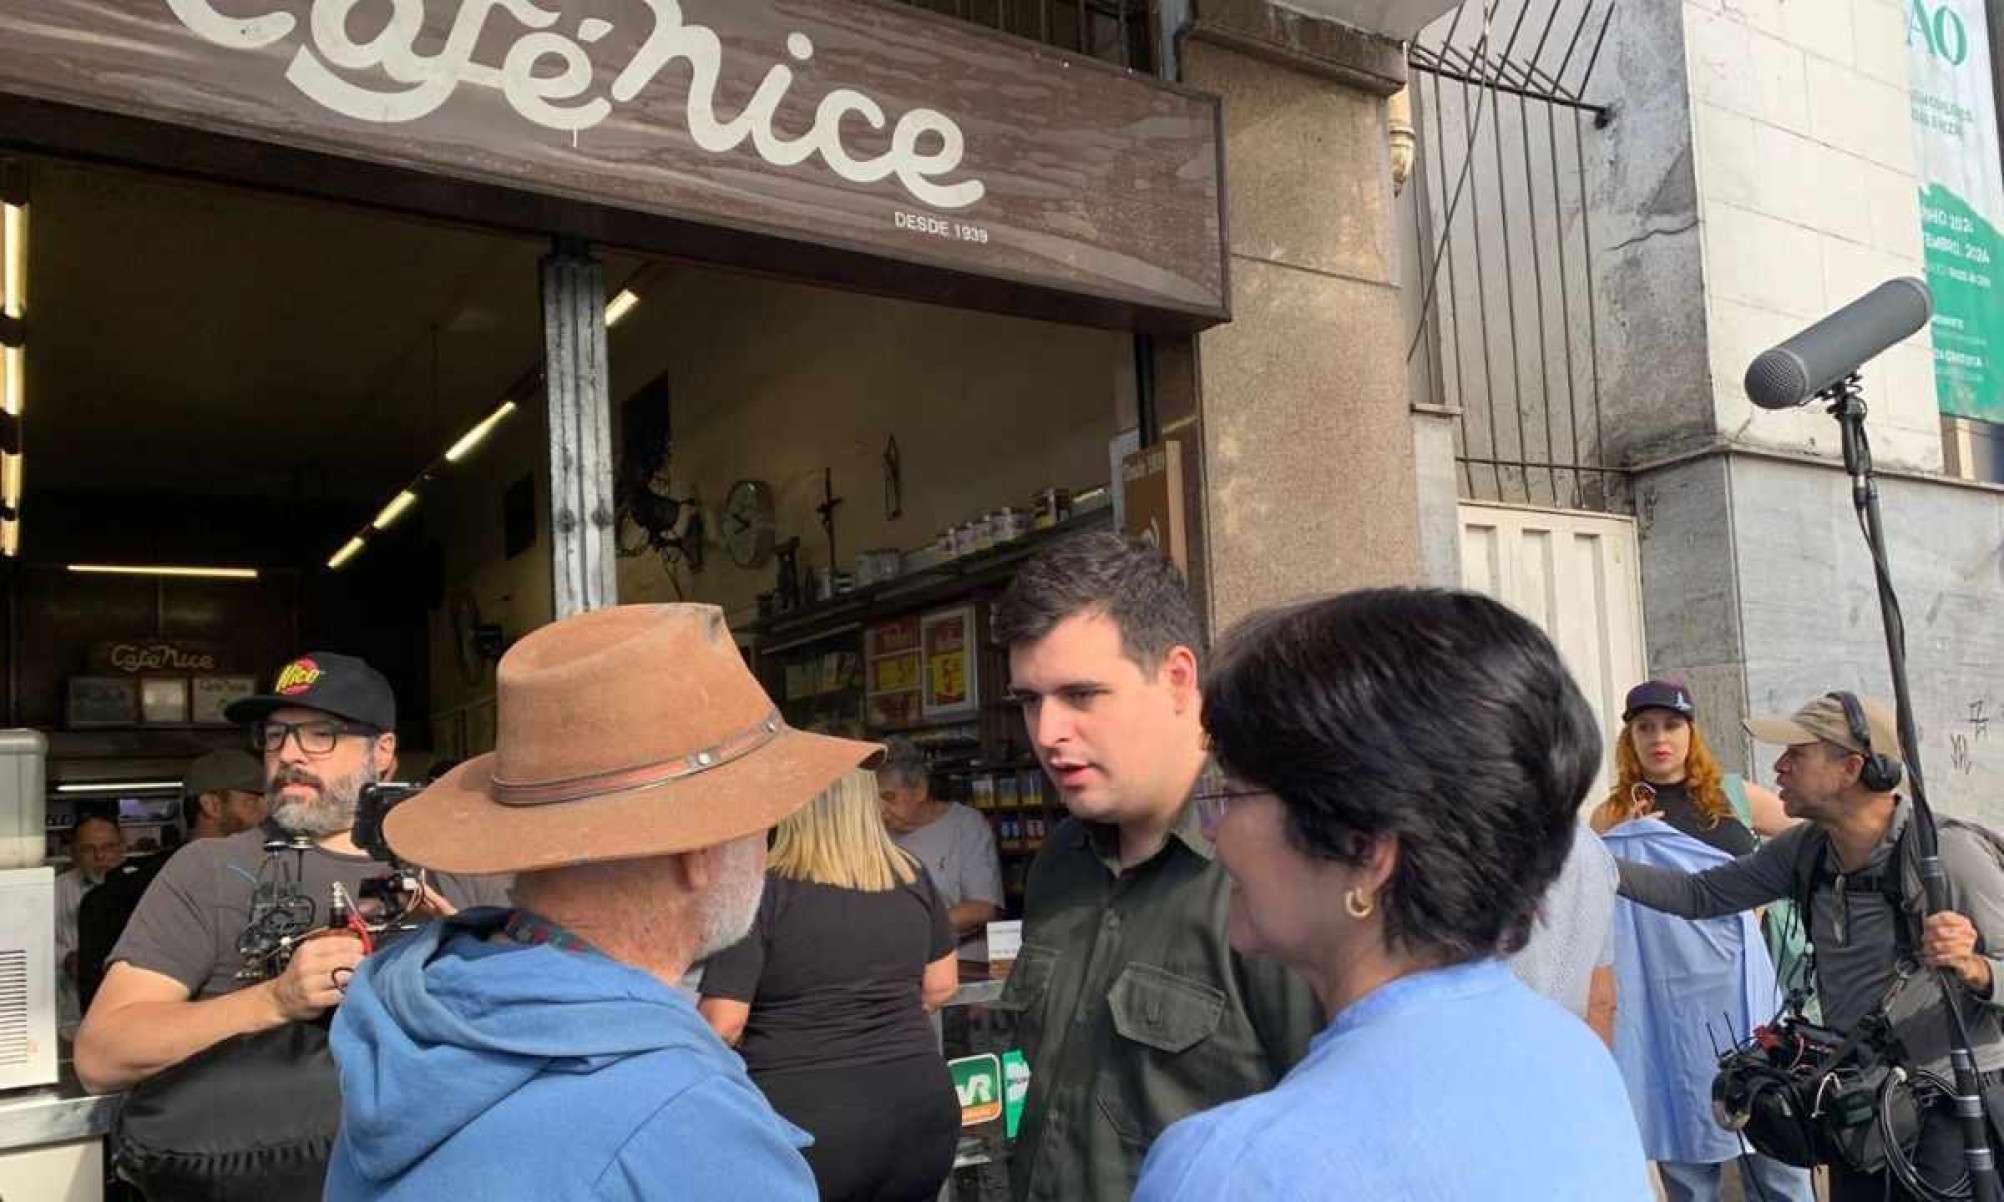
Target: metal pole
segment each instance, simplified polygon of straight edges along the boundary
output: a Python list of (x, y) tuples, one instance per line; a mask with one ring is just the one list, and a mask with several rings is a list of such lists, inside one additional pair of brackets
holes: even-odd
[(606, 300), (603, 268), (580, 241), (560, 237), (541, 265), (546, 370), (545, 374), (549, 435), (550, 515), (556, 619), (616, 603), (616, 564), (613, 541), (613, 465), (610, 441), (609, 386), (604, 315)]
[[(1856, 373), (1819, 395), (1830, 402), (1829, 412), (1840, 421), (1845, 468), (1852, 481), (1853, 500), (1872, 560), (1895, 699), (1897, 725), (1912, 808), (1911, 822), (1928, 915), (1950, 910), (1947, 877), (1940, 857), (1934, 816), (1926, 794), (1906, 663), (1904, 625), (1891, 577), (1859, 380)], [(1974, 1202), (1997, 1202), (2003, 1195), (1988, 1138), (1979, 1077), (1959, 983), (1946, 968), (1935, 971), (1949, 1018), (1950, 1052), (1954, 1089), (1948, 1105), (1959, 1129)]]

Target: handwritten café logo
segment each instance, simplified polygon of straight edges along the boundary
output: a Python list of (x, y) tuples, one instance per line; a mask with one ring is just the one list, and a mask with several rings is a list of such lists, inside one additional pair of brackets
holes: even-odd
[[(614, 31), (615, 23), (596, 17), (581, 19), (570, 37), (553, 28), (564, 15), (526, 0), (462, 0), (441, 48), (427, 55), (415, 48), (425, 24), (425, 0), (387, 0), (390, 18), (375, 35), (358, 41), (350, 35), (350, 20), (364, 0), (313, 0), (309, 18), (310, 43), (296, 49), (285, 76), (304, 95), (330, 110), (361, 121), (388, 125), (416, 121), (439, 109), (461, 84), (497, 89), (517, 114), (546, 129), (574, 133), (594, 127), (611, 115), (614, 104), (630, 104), (671, 62), (685, 62), (691, 75), (685, 106), (687, 130), (698, 147), (712, 155), (733, 152), (748, 139), (761, 159), (777, 167), (794, 167), (817, 155), (834, 175), (865, 185), (893, 177), (914, 199), (939, 209), (961, 209), (980, 201), (986, 186), (978, 179), (944, 182), (963, 160), (964, 133), (950, 117), (930, 108), (912, 108), (896, 120), (887, 153), (859, 159), (844, 145), (842, 125), (851, 116), (880, 131), (890, 120), (876, 99), (850, 88), (833, 88), (819, 102), (811, 128), (800, 137), (783, 137), (773, 129), (773, 117), (792, 85), (795, 73), (784, 61), (771, 66), (745, 108), (726, 120), (714, 111), (724, 49), (714, 29), (685, 20), (678, 0), (642, 0), (653, 15), (653, 29), (612, 83), (610, 96), (584, 97), (597, 75), (587, 48)], [(220, 14), (207, 0), (165, 0), (184, 27), (212, 43), (236, 49), (257, 49), (288, 38), (299, 22), (289, 11), (239, 19)], [(498, 67), (472, 61), (489, 15), (498, 8), (530, 31), (515, 39)], [(346, 80), (336, 72), (382, 71), (398, 87), (375, 90)], [(804, 33), (792, 32), (785, 41), (788, 56), (803, 63), (812, 58), (815, 46)]]
[(119, 643), (111, 646), (108, 655), (109, 662), (115, 670), (130, 673), (165, 670), (187, 672), (210, 672), (216, 669), (216, 660), (213, 654), (182, 649), (166, 643), (145, 644)]

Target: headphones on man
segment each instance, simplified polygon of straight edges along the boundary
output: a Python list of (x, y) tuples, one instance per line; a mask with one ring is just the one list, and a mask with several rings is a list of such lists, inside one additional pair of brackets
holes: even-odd
[(1873, 747), (1867, 718), (1856, 695), (1847, 691), (1833, 691), (1826, 695), (1829, 699), (1836, 700), (1843, 710), (1852, 738), (1859, 748), (1864, 760), (1859, 779), (1861, 785), (1874, 792), (1891, 792), (1903, 781), (1903, 767), (1899, 762), (1877, 752)]

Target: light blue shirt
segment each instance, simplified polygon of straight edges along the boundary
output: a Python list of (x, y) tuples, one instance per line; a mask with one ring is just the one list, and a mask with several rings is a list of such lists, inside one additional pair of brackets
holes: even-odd
[(1286, 1200), (1309, 1202), (1650, 1202), (1654, 1198), (1623, 1083), (1606, 1049), (1580, 1019), (1524, 986), (1500, 960), (1486, 959), (1398, 979), (1349, 1006), (1314, 1039), (1308, 1055), (1275, 1089), (1181, 1120), (1162, 1134), (1144, 1163), (1134, 1202), (1210, 1202)]
[[(1652, 1160), (1717, 1164), (1743, 1153), (1738, 1135), (1717, 1125), (1710, 1097), (1719, 1055), (1775, 1016), (1781, 1007), (1772, 963), (1751, 910), (1698, 921), (1656, 911), (1622, 898), (1615, 912), (1617, 997), (1615, 1054), (1632, 1100), (1645, 1151)], [(1733, 862), (1733, 856), (1655, 819), (1626, 822), (1608, 831), (1602, 839), (1618, 859), (1691, 873)]]

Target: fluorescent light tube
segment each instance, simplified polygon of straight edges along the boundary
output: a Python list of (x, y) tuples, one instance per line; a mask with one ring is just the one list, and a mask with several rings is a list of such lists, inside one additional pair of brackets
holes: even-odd
[(69, 564), (68, 569), (72, 573), (166, 577), (254, 580), (259, 578), (259, 570), (250, 568), (195, 566), (89, 564)]
[(514, 411), (517, 406), (513, 401), (505, 401), (495, 411), (465, 434), (446, 451), (445, 457), (448, 462), (458, 462), (473, 450), (492, 430), (496, 425)]
[(398, 493), (371, 522), (372, 528), (378, 531), (385, 530), (418, 500), (417, 493), (407, 489)]
[(17, 417), (22, 414), (25, 402), (25, 348), (18, 346), (0, 346), (0, 408)]
[(27, 262), (27, 209), (22, 205), (0, 204), (0, 312), (17, 319), (26, 317)]
[(640, 297), (631, 290), (623, 290), (608, 303), (605, 312), (605, 323), (608, 329), (613, 327), (636, 307), (640, 301)]
[(115, 793), (119, 792), (179, 789), (184, 785), (182, 780), (154, 780), (148, 781), (61, 784), (56, 787), (56, 792), (63, 794)]
[(327, 567), (331, 570), (337, 570), (362, 550), (365, 544), (361, 536), (357, 535), (350, 540), (328, 560)]

